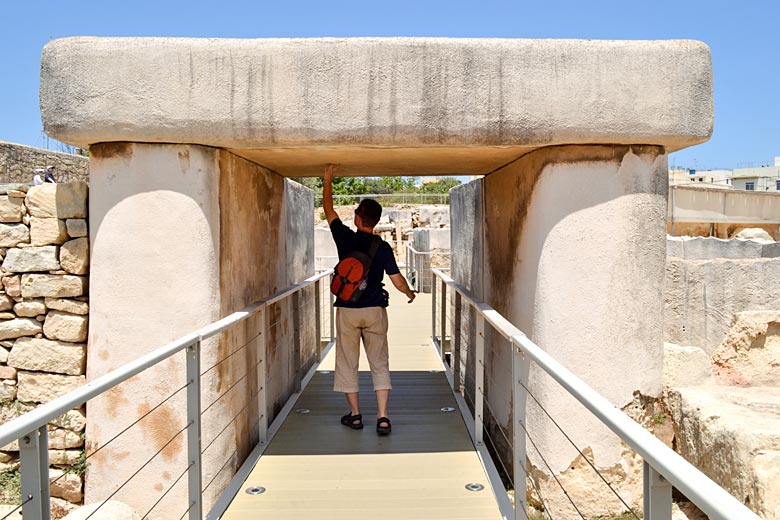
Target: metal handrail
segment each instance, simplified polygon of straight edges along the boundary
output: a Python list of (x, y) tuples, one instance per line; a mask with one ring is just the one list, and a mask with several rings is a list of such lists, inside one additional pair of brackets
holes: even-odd
[[(29, 498), (22, 501), (23, 515), (32, 520), (49, 518), (49, 491), (47, 425), (58, 417), (181, 351), (186, 351), (187, 403), (187, 434), (190, 507), (187, 512), (192, 520), (202, 518), (200, 400), (200, 349), (203, 340), (216, 335), (258, 313), (264, 315), (266, 307), (290, 296), (296, 297), (299, 291), (314, 284), (318, 294), (322, 279), (330, 276), (333, 271), (329, 269), (288, 287), (272, 295), (154, 350), (127, 364), (0, 426), (0, 447), (18, 439), (20, 443), (22, 491)], [(265, 443), (268, 433), (267, 417), (261, 415), (260, 442)], [(315, 307), (318, 342), (322, 342), (319, 303)], [(333, 314), (331, 305), (330, 330), (333, 339)], [(260, 350), (264, 351), (266, 339), (262, 337)], [(322, 352), (319, 346), (317, 352), (318, 360)], [(261, 394), (261, 402), (265, 403), (265, 394)], [(261, 390), (265, 386), (264, 375)]]
[[(539, 366), (644, 459), (645, 464), (682, 493), (713, 520), (733, 520), (742, 519), (759, 520), (758, 516), (733, 496), (636, 422), (529, 339), (526, 335), (490, 306), (476, 298), (471, 292), (435, 267), (431, 272), (445, 284), (458, 292), (479, 315), (515, 347), (514, 356), (525, 356)], [(516, 491), (515, 497), (525, 496), (525, 490)], [(514, 422), (525, 422), (525, 417), (515, 417)], [(517, 500), (518, 504), (524, 504), (524, 500)], [(526, 480), (514, 478), (516, 482)], [(521, 457), (525, 456), (516, 454), (514, 458)], [(644, 489), (649, 490), (647, 481)], [(645, 471), (646, 480), (649, 474)], [(671, 501), (671, 492), (668, 496)]]

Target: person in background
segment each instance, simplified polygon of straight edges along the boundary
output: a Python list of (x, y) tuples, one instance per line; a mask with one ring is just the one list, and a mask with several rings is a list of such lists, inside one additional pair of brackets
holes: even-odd
[(43, 168), (37, 168), (34, 170), (33, 183), (35, 185), (39, 185), (43, 184), (44, 170)]
[(46, 171), (44, 179), (45, 182), (53, 183), (57, 182), (54, 176), (54, 172), (55, 168), (53, 165), (49, 165), (46, 167)]

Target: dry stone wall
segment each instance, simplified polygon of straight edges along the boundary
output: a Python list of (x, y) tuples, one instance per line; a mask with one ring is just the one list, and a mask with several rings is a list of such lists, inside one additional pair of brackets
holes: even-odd
[(43, 168), (49, 165), (55, 166), (56, 176), (63, 175), (68, 182), (89, 182), (89, 158), (83, 156), (59, 152), (18, 144), (0, 141), (0, 183), (10, 183), (31, 184), (35, 168)]
[[(85, 384), (86, 346), (89, 307), (88, 295), (89, 246), (87, 234), (87, 184), (79, 182), (0, 189), (0, 270), (2, 285), (0, 289), (0, 423), (4, 423)], [(51, 466), (52, 496), (65, 501), (59, 506), (67, 510), (67, 503), (81, 503), (83, 486), (85, 413), (81, 409), (70, 411), (49, 425), (49, 457)], [(0, 471), (15, 471), (19, 464), (19, 447), (16, 441), (0, 449)]]

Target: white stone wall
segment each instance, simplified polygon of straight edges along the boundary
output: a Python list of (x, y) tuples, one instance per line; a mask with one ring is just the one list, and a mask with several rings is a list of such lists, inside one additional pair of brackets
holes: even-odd
[[(4, 423), (84, 384), (89, 304), (88, 297), (89, 246), (87, 224), (87, 185), (83, 183), (65, 183), (15, 189), (0, 189), (0, 248), (2, 289), (0, 293), (0, 423)], [(52, 479), (68, 473), (51, 488), (52, 495), (73, 503), (81, 503), (83, 479), (74, 466), (84, 466), (82, 461), (86, 420), (83, 409), (69, 412), (49, 426), (49, 452)], [(0, 471), (13, 471), (19, 464), (18, 442), (14, 442), (0, 450)], [(67, 509), (67, 504), (61, 501), (59, 506)]]

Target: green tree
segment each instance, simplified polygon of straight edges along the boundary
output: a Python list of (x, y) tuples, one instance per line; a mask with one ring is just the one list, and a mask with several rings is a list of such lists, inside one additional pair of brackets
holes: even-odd
[(448, 193), (450, 189), (461, 184), (461, 182), (453, 177), (444, 177), (435, 182), (427, 183), (420, 186), (418, 190), (422, 193)]

